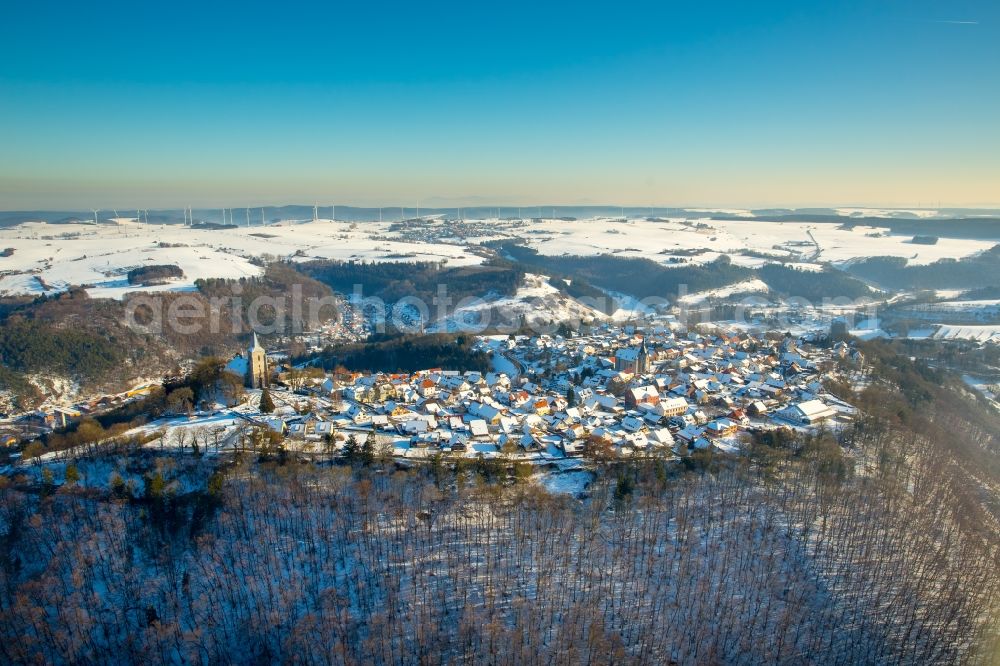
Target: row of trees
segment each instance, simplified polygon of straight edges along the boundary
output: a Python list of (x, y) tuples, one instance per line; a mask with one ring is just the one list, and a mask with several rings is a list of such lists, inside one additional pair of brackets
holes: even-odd
[[(543, 255), (527, 247), (505, 244), (500, 247), (524, 265), (535, 270), (573, 277), (571, 282), (561, 279), (552, 283), (573, 296), (594, 296), (594, 288), (590, 284), (639, 297), (676, 298), (682, 287), (693, 292), (725, 286), (759, 276), (774, 292), (818, 302), (826, 298), (844, 297), (855, 298), (870, 295), (871, 291), (863, 282), (839, 270), (806, 271), (774, 263), (766, 264), (757, 270), (733, 264), (729, 257), (724, 255), (709, 263), (668, 267), (648, 259), (607, 254), (596, 256)], [(581, 287), (573, 287), (577, 281), (584, 281)]]
[(350, 294), (360, 287), (364, 297), (378, 297), (390, 305), (402, 297), (416, 297), (430, 306), (439, 295), (438, 290), (443, 285), (447, 286), (447, 294), (453, 304), (466, 297), (482, 297), (490, 293), (509, 295), (514, 293), (523, 279), (523, 271), (502, 260), (495, 259), (484, 265), (448, 268), (437, 262), (379, 262), (320, 260), (300, 263), (299, 269), (337, 291)]
[(632, 257), (624, 257), (608, 254), (593, 256), (543, 255), (528, 247), (504, 243), (499, 249), (515, 259), (526, 269), (584, 280), (588, 284), (624, 293), (640, 298), (654, 297), (665, 298), (676, 298), (682, 285), (692, 292), (728, 285), (753, 277), (753, 270), (733, 264), (727, 256), (703, 265), (689, 265), (678, 267), (666, 267), (649, 259)]
[(945, 258), (926, 265), (909, 265), (905, 258), (895, 257), (872, 257), (852, 263), (849, 267), (850, 272), (889, 288), (909, 289), (974, 288), (1000, 284), (1000, 244), (986, 252), (961, 259)]
[(436, 334), (418, 335), (384, 334), (373, 336), (361, 343), (349, 343), (327, 348), (318, 354), (302, 357), (294, 362), (309, 359), (316, 366), (331, 370), (341, 367), (351, 370), (378, 372), (413, 372), (428, 368), (440, 368), (448, 370), (475, 370), (486, 373), (491, 367), (489, 356), (484, 352), (475, 349), (475, 338), (467, 335)]

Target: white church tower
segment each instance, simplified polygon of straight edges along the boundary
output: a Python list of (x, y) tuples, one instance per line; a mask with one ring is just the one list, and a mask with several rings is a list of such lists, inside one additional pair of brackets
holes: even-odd
[(267, 386), (268, 382), (268, 372), (266, 351), (260, 344), (255, 331), (252, 340), (252, 344), (248, 350), (247, 357), (247, 370), (246, 383), (249, 388), (263, 388)]

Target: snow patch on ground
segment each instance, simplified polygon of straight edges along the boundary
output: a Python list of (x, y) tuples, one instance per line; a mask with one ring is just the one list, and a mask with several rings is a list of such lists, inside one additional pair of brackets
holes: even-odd
[(998, 396), (994, 392), (996, 388), (997, 384), (966, 374), (962, 376), (963, 381), (969, 386), (980, 393), (989, 400), (995, 404)]
[(759, 279), (752, 279), (723, 287), (690, 294), (684, 296), (679, 299), (682, 302), (691, 304), (695, 303), (699, 303), (711, 298), (726, 298), (738, 294), (767, 292), (769, 289), (768, 285)]
[(586, 470), (547, 472), (533, 478), (547, 491), (553, 494), (568, 494), (575, 497), (583, 494), (595, 477), (594, 473)]

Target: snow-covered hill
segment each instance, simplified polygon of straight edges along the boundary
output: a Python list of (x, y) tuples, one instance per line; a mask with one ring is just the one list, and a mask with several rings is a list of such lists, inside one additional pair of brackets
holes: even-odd
[(604, 313), (561, 292), (549, 283), (547, 276), (528, 273), (514, 295), (509, 297), (487, 297), (461, 306), (445, 319), (433, 323), (428, 330), (435, 331), (480, 330), (486, 323), (517, 322), (524, 318), (529, 321), (550, 322), (601, 320), (608, 318)]

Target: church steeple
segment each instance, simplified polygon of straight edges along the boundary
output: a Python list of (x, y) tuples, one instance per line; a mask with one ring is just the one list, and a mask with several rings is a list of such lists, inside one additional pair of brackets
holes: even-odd
[(252, 340), (247, 352), (247, 371), (246, 382), (248, 387), (253, 388), (262, 388), (267, 386), (269, 373), (268, 372), (266, 351), (260, 343), (255, 330), (252, 334)]
[(646, 342), (646, 336), (643, 335), (636, 359), (636, 367), (637, 373), (641, 374), (647, 372), (649, 367), (648, 358), (648, 350)]

